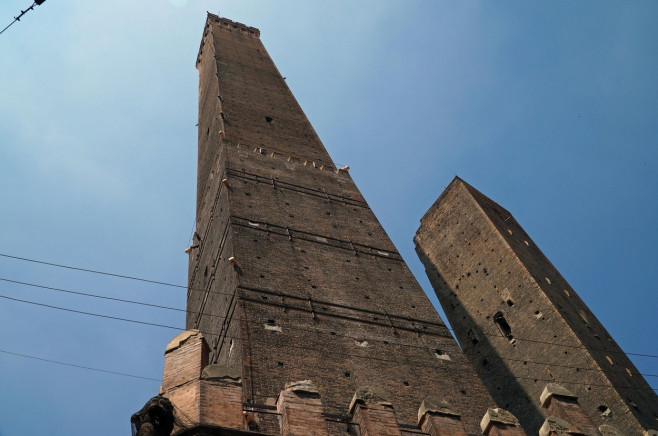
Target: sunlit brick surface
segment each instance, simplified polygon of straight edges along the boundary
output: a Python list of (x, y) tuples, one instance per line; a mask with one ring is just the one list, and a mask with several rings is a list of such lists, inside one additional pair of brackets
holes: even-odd
[[(209, 15), (198, 60), (200, 78), (197, 231), (190, 254), (187, 328), (201, 330), (211, 346), (210, 361), (242, 370), (244, 402), (273, 405), (287, 382), (309, 379), (317, 386), (325, 413), (335, 417), (346, 416), (353, 393), (361, 386), (373, 386), (384, 393), (394, 406), (398, 422), (416, 430), (418, 408), (425, 397), (440, 392), (461, 415), (468, 432), (477, 433), (480, 417), (493, 402), (345, 169), (337, 169), (261, 43), (257, 30)], [(262, 413), (259, 417), (259, 430), (279, 433), (279, 418)], [(336, 417), (326, 421), (329, 434), (347, 434), (349, 426)]]

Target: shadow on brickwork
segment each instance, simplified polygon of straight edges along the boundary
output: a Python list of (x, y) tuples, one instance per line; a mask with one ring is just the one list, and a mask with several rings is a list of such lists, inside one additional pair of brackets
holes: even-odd
[[(539, 398), (532, 398), (519, 382), (508, 367), (507, 361), (498, 354), (489, 340), (491, 333), (486, 333), (481, 327), (461, 306), (448, 307), (444, 304), (448, 299), (441, 296), (439, 300), (454, 331), (458, 344), (498, 406), (510, 412), (517, 417), (527, 434), (537, 434), (545, 418), (539, 407)], [(432, 274), (427, 270), (437, 295), (448, 295), (451, 291), (443, 277), (437, 273)]]

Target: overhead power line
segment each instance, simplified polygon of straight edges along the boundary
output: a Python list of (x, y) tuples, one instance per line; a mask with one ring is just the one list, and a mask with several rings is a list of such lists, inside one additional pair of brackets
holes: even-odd
[(14, 280), (0, 277), (0, 281), (47, 290), (63, 293), (88, 297), (112, 301), (149, 307), (160, 309), (182, 312), (187, 312), (185, 309), (143, 302), (106, 296), (61, 288)]
[[(8, 300), (70, 312), (91, 316), (146, 325), (183, 331), (184, 329), (166, 325), (152, 323), (105, 315), (81, 311), (24, 300), (0, 295), (0, 297)], [(574, 366), (530, 361), (519, 359), (503, 358), (499, 356), (491, 356), (478, 353), (463, 353), (466, 355), (471, 355), (486, 358), (508, 361), (524, 362), (524, 364), (531, 364), (553, 366), (583, 370), (588, 370), (588, 368), (582, 368)], [(334, 336), (343, 337), (354, 340), (360, 339), (347, 335), (336, 334), (335, 332), (319, 329), (309, 329), (293, 326), (286, 326), (288, 328), (323, 334), (324, 333)], [(419, 345), (399, 343), (391, 343), (391, 345), (408, 347), (413, 348), (432, 348), (428, 345), (421, 346)], [(225, 338), (238, 340), (243, 338), (236, 336), (232, 336), (226, 335)], [(312, 348), (287, 345), (295, 348), (299, 348), (312, 351)], [(652, 374), (645, 374), (639, 373), (639, 375), (651, 377), (658, 377), (658, 375)], [(372, 342), (383, 342), (388, 344), (388, 341), (379, 341), (373, 338)], [(213, 335), (206, 332), (201, 332), (206, 335)], [(627, 371), (610, 371), (622, 373)], [(374, 357), (372, 358), (376, 360), (383, 360)], [(355, 357), (361, 357), (357, 355), (349, 355)], [(385, 359), (383, 361), (390, 361)]]
[[(113, 371), (95, 368), (82, 365), (74, 364), (17, 353), (12, 352), (5, 350), (0, 350), (1, 353), (56, 364), (94, 371), (129, 377), (155, 381), (159, 382), (159, 379), (151, 378)], [(563, 383), (568, 384), (592, 386), (608, 388), (616, 388), (631, 389), (635, 390), (640, 388), (628, 386), (619, 386), (599, 384), (595, 384), (583, 381), (560, 381)], [(399, 363), (398, 361), (388, 359), (378, 358), (371, 355), (365, 356), (347, 353), (347, 356), (363, 359), (395, 363)], [(518, 377), (510, 375), (504, 375), (488, 374), (489, 376), (501, 378), (506, 378), (533, 379), (532, 377)], [(287, 346), (293, 348), (310, 351), (315, 351), (314, 349), (297, 345), (288, 344)], [(434, 366), (421, 364), (415, 364), (407, 361), (407, 365), (418, 367), (434, 368)], [(534, 379), (538, 381), (555, 382), (555, 380)], [(658, 389), (649, 387), (656, 392)], [(481, 371), (474, 371), (477, 373), (484, 373)], [(463, 365), (468, 365), (468, 362)]]
[(34, 9), (34, 6), (43, 4), (46, 0), (35, 0), (33, 4), (28, 8), (25, 10), (21, 10), (21, 13), (16, 17), (14, 17), (14, 20), (1, 31), (0, 30), (0, 34), (4, 33), (5, 31), (15, 23), (21, 19), (26, 13)]
[[(83, 296), (145, 306), (181, 312), (187, 312), (186, 310), (173, 307), (152, 304), (130, 300), (116, 298), (52, 287), (8, 279), (0, 277), (0, 281), (49, 290)], [(472, 355), (487, 358), (509, 361), (524, 362), (534, 364), (542, 364), (539, 362), (529, 361), (525, 359), (520, 359), (504, 358), (497, 356), (493, 356), (483, 355), (479, 353), (463, 353), (466, 355)], [(329, 330), (304, 328), (297, 326), (286, 326), (291, 329), (315, 333), (326, 334), (332, 334)], [(419, 345), (403, 343), (393, 343), (393, 345), (411, 348), (421, 348), (426, 349), (429, 345)], [(362, 339), (353, 336), (334, 333), (335, 336), (343, 337), (354, 340)], [(227, 317), (214, 314), (205, 313), (202, 315), (222, 319), (227, 319)], [(389, 341), (381, 339), (369, 339), (369, 341), (376, 342), (390, 343)], [(658, 374), (654, 374), (638, 373), (645, 377), (658, 377)], [(553, 364), (552, 366), (571, 368), (577, 368), (569, 365)], [(627, 373), (623, 370), (612, 370), (611, 372)], [(24, 300), (18, 300), (22, 302), (33, 304)], [(198, 312), (188, 312), (191, 314), (198, 314)], [(232, 339), (241, 339), (237, 337), (229, 337)], [(61, 310), (69, 310), (62, 307)], [(126, 320), (130, 323), (134, 320)], [(578, 368), (580, 369), (587, 370), (587, 368)], [(39, 305), (41, 303), (34, 303)]]
[(44, 362), (65, 366), (99, 372), (116, 375), (127, 377), (159, 382), (162, 380), (149, 377), (140, 376), (131, 374), (97, 368), (64, 362), (29, 355), (18, 353), (12, 352), (5, 350), (0, 349), (0, 353)]
[[(50, 305), (28, 301), (0, 295), (0, 297), (8, 300), (30, 304), (85, 315), (146, 325), (182, 331), (184, 329), (166, 325), (146, 322), (111, 316), (103, 315)], [(643, 389), (638, 387), (628, 386), (618, 386), (599, 384), (594, 384), (590, 382), (562, 381), (563, 383), (579, 385), (584, 385), (611, 388), (634, 389)], [(371, 355), (365, 356), (348, 353), (346, 355), (355, 358), (373, 360), (385, 362), (398, 363), (398, 361), (394, 360), (379, 358)], [(290, 344), (286, 344), (287, 347), (299, 349), (307, 351), (318, 351), (313, 348)], [(407, 362), (409, 366), (435, 368), (434, 366), (423, 364), (416, 364), (411, 362)], [(478, 354), (479, 357), (488, 357), (503, 360), (507, 359), (494, 356), (487, 356)], [(226, 338), (241, 339), (241, 338), (226, 335)], [(550, 363), (536, 363), (541, 365), (552, 366)], [(523, 379), (532, 379), (532, 377), (516, 377)], [(658, 389), (649, 386), (653, 391), (658, 391)], [(85, 369), (93, 369), (88, 367), (79, 366)], [(207, 331), (201, 333), (208, 335)], [(556, 380), (544, 380), (550, 382)], [(526, 362), (534, 364), (536, 362)], [(320, 329), (315, 331), (322, 332)], [(568, 367), (564, 365), (557, 366)], [(40, 360), (48, 360), (46, 359), (37, 359)], [(78, 366), (80, 365), (69, 365), (72, 366)], [(468, 366), (468, 363), (463, 364)]]
[[(190, 288), (187, 286), (170, 283), (162, 281), (147, 279), (134, 276), (125, 275), (78, 267), (44, 261), (2, 253), (0, 253), (0, 257), (50, 266), (72, 270), (131, 280), (178, 288), (187, 289), (198, 292), (207, 292), (213, 294), (230, 296), (234, 294), (204, 289)], [(572, 348), (587, 348), (580, 346), (568, 345), (517, 337), (517, 341), (523, 341), (539, 343), (547, 345), (557, 345)], [(641, 353), (626, 352), (622, 350), (617, 353), (640, 357), (658, 358), (658, 355)], [(594, 349), (591, 351), (596, 351), (615, 352), (615, 351), (600, 349)], [(493, 336), (498, 337), (498, 334), (492, 334), (484, 333), (485, 336)], [(448, 327), (450, 331), (455, 332), (460, 331)]]
[[(78, 267), (12, 255), (4, 253), (0, 253), (0, 257), (72, 270), (137, 281), (184, 289), (188, 289), (187, 286), (133, 276), (126, 275), (85, 268)], [(517, 337), (517, 341), (522, 341), (580, 349), (586, 349), (587, 347), (563, 344), (526, 338)], [(629, 356), (652, 358), (658, 359), (658, 355), (643, 353), (638, 353), (619, 351), (600, 349), (592, 349), (592, 351), (619, 353)], [(88, 296), (107, 299), (114, 299), (110, 297), (105, 297), (65, 290), (38, 285), (24, 283), (7, 279), (6, 281), (37, 287)], [(232, 293), (221, 292), (204, 289), (189, 288), (190, 291), (205, 292), (218, 295), (233, 296)], [(133, 302), (129, 300), (123, 300), (123, 301), (129, 303), (158, 307), (158, 305), (152, 305), (148, 303)], [(498, 337), (500, 334), (482, 332), (485, 336)], [(161, 308), (186, 312), (186, 310), (161, 306)], [(204, 315), (213, 317), (224, 318), (218, 315), (204, 313)], [(461, 330), (454, 329), (446, 327), (449, 331), (456, 332)], [(143, 322), (132, 320), (126, 320), (129, 322), (141, 323)], [(93, 314), (91, 316), (108, 317), (103, 315)], [(39, 303), (27, 302), (29, 304), (41, 305)], [(198, 312), (189, 311), (190, 314), (198, 314)], [(60, 310), (68, 310), (64, 308), (56, 308)], [(122, 300), (116, 298), (117, 302)], [(172, 328), (170, 325), (165, 327)]]
[(164, 328), (180, 331), (186, 330), (183, 328), (155, 323), (124, 318), (100, 314), (73, 309), (57, 306), (41, 303), (0, 295), (0, 298), (17, 302), (39, 306), (57, 310), (75, 313), (83, 315), (116, 320), (121, 321)]
[[(12, 356), (24, 358), (74, 368), (103, 373), (126, 377), (158, 382), (162, 380), (154, 378), (142, 376), (110, 370), (103, 369), (65, 362), (13, 352), (6, 350), (0, 349), (0, 353)], [(614, 388), (614, 386), (602, 385), (593, 385), (581, 382), (563, 382), (561, 383), (569, 384), (584, 385), (610, 388)], [(514, 378), (514, 376), (508, 375), (504, 375), (488, 374), (489, 376), (497, 378)], [(353, 356), (376, 360), (381, 360), (388, 361), (385, 359), (378, 359), (373, 357)], [(535, 381), (555, 382), (553, 380), (535, 379)], [(517, 377), (515, 378), (532, 379), (527, 377)], [(411, 365), (414, 366), (426, 366), (424, 365)], [(300, 348), (304, 349), (304, 347), (296, 347)], [(638, 388), (630, 388), (634, 390)]]
[(187, 289), (188, 286), (169, 283), (161, 281), (153, 280), (131, 276), (89, 269), (54, 263), (28, 258), (5, 254), (0, 253), (0, 257), (2, 257), (44, 265), (66, 269), (102, 275), (119, 278), (126, 279), (172, 287)]

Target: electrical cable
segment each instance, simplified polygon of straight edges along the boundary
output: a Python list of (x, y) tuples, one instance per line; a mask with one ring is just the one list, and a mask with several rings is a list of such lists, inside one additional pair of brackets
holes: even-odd
[[(0, 295), (0, 298), (55, 309), (91, 316), (104, 318), (134, 323), (147, 325), (171, 329), (179, 331), (183, 331), (185, 329), (165, 325), (133, 320), (81, 311), (28, 301), (4, 296)], [(365, 359), (369, 359), (397, 364), (401, 363), (399, 361), (387, 359), (377, 358), (373, 356), (363, 356), (346, 353), (345, 355), (351, 357)], [(622, 389), (643, 389), (630, 386), (625, 387), (609, 385), (601, 385), (588, 383), (568, 382), (563, 383), (579, 384), (592, 386), (607, 387), (611, 386)], [(292, 348), (296, 348), (308, 351), (318, 351), (312, 348), (288, 344), (286, 346)], [(415, 365), (408, 361), (405, 364), (418, 367), (436, 368), (434, 366), (424, 365)], [(538, 365), (555, 366), (561, 366), (544, 363), (537, 363)], [(237, 339), (243, 338), (225, 335), (226, 338)], [(497, 358), (503, 360), (511, 360), (508, 359), (490, 356), (488, 358)], [(658, 392), (658, 388), (649, 387), (653, 390)], [(208, 332), (200, 332), (205, 335), (210, 336)], [(524, 379), (534, 379), (531, 376)], [(476, 354), (481, 357), (487, 357), (487, 356)], [(581, 369), (577, 367), (571, 367), (569, 368)], [(464, 366), (470, 366), (467, 362)], [(517, 377), (523, 379), (524, 377)]]
[(15, 23), (19, 21), (26, 13), (32, 10), (33, 10), (36, 5), (40, 5), (46, 1), (44, 0), (35, 0), (30, 7), (25, 10), (21, 10), (21, 14), (18, 15), (18, 17), (14, 17), (14, 20), (1, 31), (0, 30), (0, 35), (6, 31), (8, 29)]
[[(174, 307), (155, 304), (120, 298), (106, 296), (61, 288), (54, 287), (14, 280), (0, 277), (0, 281), (31, 287), (58, 292), (106, 300), (155, 308), (160, 309), (186, 313), (198, 316), (199, 312), (187, 311), (187, 310)], [(213, 317), (223, 319), (227, 318), (223, 316), (208, 313), (204, 313), (203, 316)]]
[[(58, 264), (4, 254), (0, 254), (0, 256), (5, 257), (70, 269), (124, 278), (152, 283), (184, 288), (184, 286), (158, 281), (123, 275), (110, 273)], [(55, 309), (67, 311), (110, 319), (115, 319), (133, 323), (158, 326), (181, 331), (182, 329), (175, 327), (139, 321), (80, 311), (54, 306), (50, 306), (9, 297), (1, 297), (26, 303), (48, 307)], [(49, 289), (106, 299), (120, 301), (178, 311), (185, 312), (185, 310), (150, 304), (112, 298), (82, 293), (37, 285), (5, 279), (6, 281)], [(539, 343), (546, 345), (552, 345), (573, 348), (587, 348), (581, 347), (522, 338), (517, 338), (517, 340)], [(644, 357), (658, 358), (658, 356), (648, 354), (636, 353), (625, 353), (623, 354)], [(225, 318), (218, 315), (208, 314), (205, 315), (221, 318)], [(593, 351), (616, 352), (611, 350), (595, 350)], [(498, 334), (491, 335), (483, 332), (484, 335), (498, 337)], [(640, 374), (647, 376), (653, 377), (656, 375), (650, 374)], [(502, 359), (496, 356), (489, 356), (489, 358)], [(459, 330), (447, 328), (454, 333)], [(232, 296), (234, 294), (220, 293), (221, 294)], [(218, 293), (210, 290), (206, 292)], [(488, 356), (480, 356), (485, 358)]]
[(131, 374), (96, 368), (75, 364), (53, 360), (9, 351), (0, 349), (0, 353), (34, 360), (71, 367), (93, 371), (116, 375), (127, 377), (140, 379), (152, 381), (161, 382), (161, 380), (149, 377), (140, 376)]
[[(1, 281), (67, 293), (128, 303), (189, 313), (198, 315), (199, 313), (171, 307), (153, 304), (121, 299), (74, 291), (34, 284), (26, 282), (17, 281), (4, 278), (0, 278)], [(526, 338), (516, 337), (517, 341), (523, 341), (548, 345), (579, 349), (585, 349), (609, 353), (615, 353), (648, 358), (658, 358), (658, 355), (642, 353), (634, 353), (621, 351), (600, 349), (593, 349), (581, 346), (563, 344)], [(0, 257), (5, 257), (39, 263), (78, 270), (83, 270), (82, 268), (66, 266), (19, 257), (0, 253)], [(135, 278), (112, 273), (102, 273), (102, 274), (125, 278), (136, 279), (142, 281), (147, 281), (153, 283), (164, 283), (151, 280)], [(204, 292), (234, 297), (234, 294), (208, 290)], [(482, 332), (483, 336), (496, 337), (501, 337), (497, 332), (492, 333)], [(202, 316), (209, 316), (224, 319), (221, 315), (202, 313)], [(453, 333), (461, 332), (462, 330), (445, 327)], [(324, 304), (332, 304), (327, 302), (315, 301)], [(173, 287), (178, 285), (169, 284)], [(93, 270), (86, 270), (84, 271), (88, 272)], [(137, 321), (131, 320), (131, 322), (139, 322)], [(27, 302), (33, 304), (40, 304), (36, 303)], [(63, 308), (59, 310), (67, 310)], [(352, 308), (357, 310), (360, 308)]]
[(72, 270), (96, 274), (113, 277), (132, 280), (154, 284), (171, 287), (186, 289), (188, 288), (187, 286), (174, 284), (161, 281), (153, 280), (131, 276), (118, 274), (83, 268), (48, 262), (0, 253), (0, 257), (10, 258), (16, 260), (24, 261), (39, 264)]
[(152, 323), (144, 321), (135, 320), (124, 318), (100, 314), (72, 309), (41, 303), (0, 295), (0, 298), (17, 302), (39, 306), (74, 313), (102, 318), (110, 319), (127, 322), (165, 328), (179, 331), (183, 331), (186, 329), (162, 324)]
[(186, 310), (169, 306), (165, 306), (132, 300), (118, 298), (89, 293), (42, 285), (9, 279), (0, 277), (0, 281), (32, 287), (64, 293), (113, 301), (144, 306), (149, 307), (174, 311), (187, 312)]
[[(40, 264), (61, 268), (108, 276), (167, 286), (185, 289), (188, 289), (188, 286), (179, 285), (166, 282), (119, 274), (100, 271), (43, 261), (1, 253), (0, 257)], [(658, 359), (658, 355), (643, 353), (637, 353), (612, 350), (596, 349), (591, 349), (593, 351), (599, 351), (611, 353), (624, 354), (628, 356), (633, 356), (650, 358), (654, 358)], [(516, 337), (516, 341), (523, 341), (537, 343), (545, 345), (553, 345), (562, 346), (570, 348), (583, 349), (590, 349), (585, 347), (553, 343), (552, 342)], [(232, 294), (215, 291), (192, 288), (189, 288), (190, 291), (205, 292), (228, 296), (234, 296)], [(486, 336), (498, 337), (498, 334), (494, 334), (482, 333)], [(451, 332), (455, 333), (462, 330), (448, 328)]]
[[(186, 310), (172, 307), (151, 304), (129, 300), (115, 298), (51, 287), (24, 282), (12, 280), (0, 277), (1, 281), (39, 288), (89, 297), (97, 298), (133, 304), (181, 312), (187, 312)], [(544, 365), (545, 363), (530, 361), (522, 359), (503, 358), (499, 356), (495, 356), (483, 355), (479, 353), (470, 353), (462, 352), (462, 354), (476, 356), (484, 358), (527, 363), (540, 365)], [(381, 342), (397, 346), (420, 349), (432, 348), (427, 345), (420, 345), (399, 343), (378, 339), (368, 339), (369, 342)], [(285, 328), (309, 332), (325, 334), (333, 334), (328, 330), (303, 328), (296, 326), (288, 326)], [(583, 368), (568, 365), (552, 364), (550, 366), (605, 372), (601, 369)], [(344, 337), (356, 341), (363, 339), (352, 336), (340, 334), (333, 332), (335, 336)], [(227, 319), (227, 317), (213, 314), (202, 314), (205, 316)], [(645, 377), (658, 377), (658, 374), (653, 374), (637, 373)], [(609, 370), (608, 372), (626, 373), (626, 371), (620, 370)], [(243, 339), (238, 337), (228, 337), (226, 338), (235, 339)], [(198, 312), (188, 312), (192, 314), (198, 314)], [(24, 300), (19, 301), (32, 304)]]

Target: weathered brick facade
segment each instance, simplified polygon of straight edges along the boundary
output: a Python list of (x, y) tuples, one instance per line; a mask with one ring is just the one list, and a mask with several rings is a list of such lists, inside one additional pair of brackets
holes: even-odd
[(415, 239), (417, 250), (439, 299), (463, 349), (498, 404), (516, 415), (528, 434), (537, 434), (547, 414), (537, 399), (548, 382), (558, 382), (578, 397), (586, 415), (598, 426), (605, 425), (616, 428), (622, 435), (641, 435), (646, 430), (658, 427), (658, 398), (635, 367), (584, 303), (523, 230), (510, 213), (458, 178), (455, 179), (423, 218)]
[[(394, 410), (389, 424), (418, 431), (418, 409), (425, 398), (435, 394), (448, 401), (469, 433), (477, 433), (483, 413), (495, 404), (349, 176), (348, 169), (337, 169), (263, 46), (255, 29), (209, 14), (197, 63), (200, 76), (197, 229), (190, 255), (187, 328), (200, 330), (210, 346), (209, 363), (239, 369), (243, 382), (243, 396), (260, 431), (279, 434), (281, 415), (274, 406), (287, 383), (309, 380), (318, 388), (318, 398), (313, 407), (321, 403), (329, 435), (345, 434), (359, 424), (351, 421), (349, 404), (358, 388), (368, 386), (382, 393)], [(363, 406), (358, 415), (361, 419), (390, 410)], [(295, 396), (286, 392), (285, 401), (294, 403)]]
[(161, 395), (133, 417), (137, 436), (149, 436), (160, 427), (150, 405), (166, 404), (177, 436), (266, 435), (442, 436), (493, 435), (506, 436), (584, 434), (592, 436), (639, 435), (655, 410), (656, 396), (591, 313), (506, 211), (457, 178), (424, 218), (416, 240), (430, 277), (463, 346), (463, 354), (351, 179), (347, 167), (337, 169), (260, 41), (259, 30), (209, 14), (197, 62), (200, 78), (197, 212), (195, 240), (190, 248), (187, 331), (174, 338), (166, 348)]

